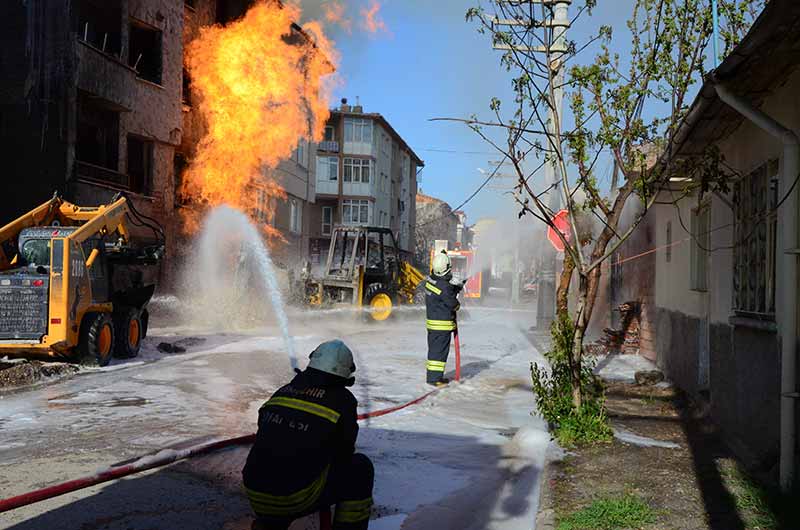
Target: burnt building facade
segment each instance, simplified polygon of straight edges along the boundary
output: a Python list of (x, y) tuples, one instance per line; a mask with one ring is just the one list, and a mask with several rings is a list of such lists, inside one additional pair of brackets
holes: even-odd
[[(228, 22), (244, 14), (251, 1), (192, 0), (8, 0), (0, 8), (0, 24), (3, 36), (0, 48), (0, 142), (7, 161), (0, 187), (5, 200), (0, 208), (0, 226), (58, 193), (68, 200), (87, 206), (107, 202), (118, 192), (125, 192), (141, 212), (156, 219), (166, 228), (168, 248), (173, 247), (179, 231), (175, 192), (179, 173), (186, 164), (202, 134), (202, 118), (193, 109), (184, 63), (184, 45), (197, 35), (201, 26)], [(139, 237), (153, 237), (149, 230), (142, 230)]]

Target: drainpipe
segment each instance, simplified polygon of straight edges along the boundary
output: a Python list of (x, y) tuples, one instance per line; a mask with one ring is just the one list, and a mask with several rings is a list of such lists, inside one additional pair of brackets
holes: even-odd
[[(784, 228), (782, 242), (784, 249), (782, 256), (786, 286), (781, 302), (782, 321), (780, 326), (781, 346), (780, 458), (779, 476), (781, 488), (787, 492), (793, 487), (795, 470), (796, 428), (795, 401), (798, 397), (796, 384), (797, 368), (797, 338), (798, 334), (797, 319), (798, 310), (797, 289), (798, 226), (797, 221), (797, 190), (794, 190), (784, 206), (778, 211), (780, 225)], [(763, 112), (734, 94), (723, 84), (714, 81), (716, 92), (720, 99), (758, 127), (782, 142), (784, 159), (781, 183), (781, 197), (785, 196), (800, 173), (800, 140), (796, 134)]]

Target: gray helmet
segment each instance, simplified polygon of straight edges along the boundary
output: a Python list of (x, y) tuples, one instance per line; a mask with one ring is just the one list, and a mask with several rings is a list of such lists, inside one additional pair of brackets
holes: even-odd
[(347, 379), (351, 378), (356, 368), (351, 350), (339, 339), (325, 342), (319, 345), (310, 355), (310, 360), (308, 367)]

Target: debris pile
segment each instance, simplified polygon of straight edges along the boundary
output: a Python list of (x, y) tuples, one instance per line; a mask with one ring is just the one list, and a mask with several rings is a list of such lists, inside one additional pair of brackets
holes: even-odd
[(54, 378), (72, 375), (78, 371), (78, 367), (74, 365), (66, 363), (46, 363), (38, 361), (8, 361), (4, 360), (0, 362), (0, 389), (8, 389), (36, 383), (48, 378)]
[(620, 318), (621, 324), (620, 329), (606, 328), (603, 330), (604, 336), (597, 341), (587, 346), (588, 353), (596, 355), (605, 355), (614, 353), (633, 354), (638, 354), (640, 346), (640, 313), (641, 307), (640, 302), (630, 301), (620, 305), (616, 310), (620, 312)]

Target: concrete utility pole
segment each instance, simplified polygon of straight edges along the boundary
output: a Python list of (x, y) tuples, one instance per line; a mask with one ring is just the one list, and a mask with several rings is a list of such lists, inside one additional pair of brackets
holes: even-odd
[[(552, 28), (552, 41), (549, 48), (542, 46), (531, 47), (524, 44), (495, 44), (495, 49), (545, 53), (549, 59), (552, 72), (553, 100), (548, 107), (548, 117), (547, 130), (551, 139), (555, 137), (556, 117), (559, 122), (559, 128), (563, 129), (562, 118), (563, 84), (564, 77), (563, 66), (563, 56), (567, 50), (566, 32), (570, 25), (568, 10), (571, 0), (496, 0), (498, 4), (518, 5), (523, 4), (538, 4), (552, 7), (553, 17), (549, 20), (536, 21), (516, 19), (494, 19), (494, 25), (522, 26)], [(543, 245), (541, 260), (542, 267), (537, 271), (538, 278), (537, 295), (537, 330), (548, 330), (556, 315), (556, 275), (564, 258), (549, 245)], [(551, 156), (551, 162), (545, 165), (545, 185), (552, 188), (548, 195), (548, 207), (554, 213), (561, 209), (561, 166), (556, 158)], [(549, 143), (544, 144), (549, 147)]]

